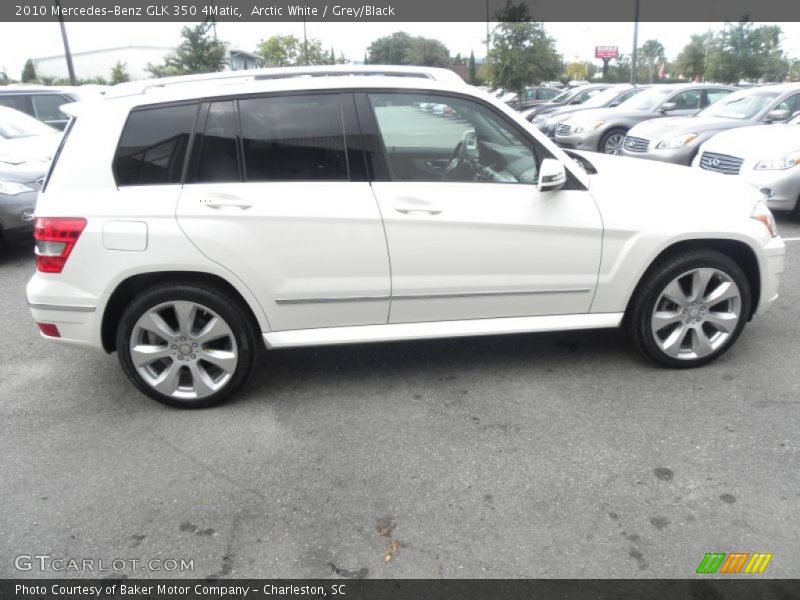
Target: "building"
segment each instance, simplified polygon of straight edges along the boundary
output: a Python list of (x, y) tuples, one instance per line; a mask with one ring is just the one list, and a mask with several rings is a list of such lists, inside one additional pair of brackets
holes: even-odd
[[(73, 52), (72, 57), (76, 77), (81, 80), (92, 79), (100, 77), (106, 80), (110, 80), (112, 68), (119, 62), (124, 63), (126, 71), (131, 80), (151, 78), (151, 74), (146, 70), (148, 63), (157, 64), (163, 63), (165, 56), (171, 52), (174, 48), (138, 45), (79, 52)], [(37, 78), (69, 79), (65, 55), (58, 55), (32, 59)]]
[[(112, 70), (118, 62), (124, 63), (126, 72), (131, 80), (146, 79), (153, 76), (147, 71), (148, 64), (163, 64), (165, 57), (175, 48), (138, 45), (71, 53), (76, 77), (76, 79), (83, 80), (102, 78), (110, 81)], [(53, 79), (68, 79), (69, 77), (65, 55), (58, 55), (32, 59), (37, 77)], [(260, 64), (260, 57), (255, 54), (237, 49), (227, 50), (228, 66), (229, 70), (244, 70), (258, 68)]]

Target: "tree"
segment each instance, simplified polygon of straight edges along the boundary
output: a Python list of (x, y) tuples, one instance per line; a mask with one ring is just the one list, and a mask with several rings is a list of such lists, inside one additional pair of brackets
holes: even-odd
[(710, 51), (707, 67), (707, 79), (727, 83), (737, 83), (742, 80), (754, 82), (761, 81), (781, 81), (790, 72), (791, 62), (782, 50), (780, 37), (782, 33), (780, 27), (772, 25), (764, 25), (757, 27), (751, 22), (745, 20), (733, 25), (726, 24), (721, 33), (715, 39)]
[(414, 65), (436, 67), (449, 67), (452, 63), (448, 49), (443, 43), (437, 40), (423, 37), (414, 37), (406, 57), (407, 64)]
[(572, 62), (567, 65), (565, 70), (567, 77), (571, 80), (583, 80), (587, 79), (588, 75), (586, 63), (580, 62)]
[(474, 51), (471, 51), (468, 64), (468, 73), (469, 83), (475, 85), (477, 82), (477, 68), (474, 53)]
[(715, 40), (715, 35), (711, 32), (703, 34), (697, 34), (691, 35), (690, 41), (683, 49), (674, 62), (674, 67), (675, 75), (681, 75), (688, 79), (703, 78), (706, 72), (706, 59), (711, 47)]
[(487, 57), (487, 79), (494, 88), (501, 88), (521, 94), (525, 87), (533, 83), (555, 79), (562, 71), (561, 56), (556, 52), (554, 40), (547, 35), (541, 23), (532, 21), (526, 4), (515, 6), (510, 1), (495, 15), (498, 23), (491, 35), (492, 47)]
[(126, 69), (127, 63), (120, 61), (118, 61), (112, 69), (111, 73), (111, 77), (110, 81), (112, 85), (115, 84), (131, 81)]
[(404, 32), (395, 32), (388, 36), (383, 37), (373, 41), (368, 48), (367, 53), (369, 64), (404, 65), (409, 63), (407, 57), (409, 51), (412, 43), (412, 37)]
[(32, 59), (28, 59), (25, 63), (22, 71), (21, 78), (21, 83), (29, 83), (37, 81), (37, 77)]
[(183, 40), (177, 48), (167, 56), (163, 65), (156, 65), (148, 64), (147, 69), (153, 76), (158, 77), (199, 73), (217, 72), (223, 70), (227, 63), (226, 47), (224, 43), (212, 38), (209, 34), (211, 27), (211, 23), (202, 23), (192, 27), (183, 27), (181, 34)]
[(648, 79), (649, 83), (653, 83), (655, 72), (656, 63), (660, 60), (664, 60), (665, 56), (665, 50), (663, 45), (655, 39), (647, 40), (639, 50), (639, 54), (644, 58), (647, 64), (648, 72)]
[(256, 51), (264, 60), (265, 65), (279, 67), (305, 65), (319, 65), (332, 64), (331, 59), (332, 55), (323, 50), (322, 42), (316, 39), (308, 39), (307, 43), (292, 35), (275, 35), (260, 42)]

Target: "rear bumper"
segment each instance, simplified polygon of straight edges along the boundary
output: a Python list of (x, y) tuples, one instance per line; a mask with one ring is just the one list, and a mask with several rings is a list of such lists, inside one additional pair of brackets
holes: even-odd
[(37, 323), (54, 324), (58, 329), (60, 337), (43, 336), (50, 340), (66, 344), (102, 349), (101, 330), (101, 312), (98, 308), (96, 299), (77, 287), (55, 280), (53, 276), (37, 272), (28, 283), (26, 290), (27, 301), (33, 318)]

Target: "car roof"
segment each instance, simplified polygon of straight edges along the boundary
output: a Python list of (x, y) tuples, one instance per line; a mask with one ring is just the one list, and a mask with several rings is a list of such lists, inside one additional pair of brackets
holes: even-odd
[(63, 94), (68, 93), (67, 91), (58, 87), (30, 84), (11, 84), (4, 86), (0, 86), (0, 95), (31, 94), (31, 93), (42, 94)]
[(216, 77), (207, 75), (157, 79), (126, 83), (114, 86), (103, 96), (65, 105), (62, 109), (68, 114), (77, 115), (86, 106), (97, 106), (98, 102), (105, 106), (131, 107), (171, 102), (247, 94), (343, 89), (385, 88), (390, 89), (422, 89), (434, 91), (469, 91), (480, 96), (486, 96), (485, 92), (467, 84), (455, 73), (446, 69), (438, 69), (414, 67), (389, 67), (353, 68), (312, 68), (265, 69), (235, 72), (239, 75), (224, 75)]

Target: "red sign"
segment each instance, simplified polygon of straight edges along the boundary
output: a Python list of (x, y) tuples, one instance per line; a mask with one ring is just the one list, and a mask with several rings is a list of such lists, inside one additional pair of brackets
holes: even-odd
[(613, 59), (618, 57), (618, 46), (595, 46), (595, 58), (600, 59)]

